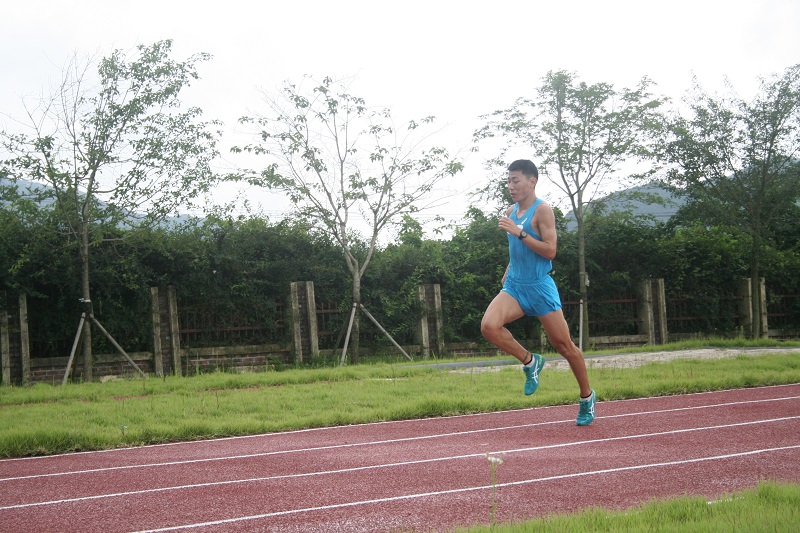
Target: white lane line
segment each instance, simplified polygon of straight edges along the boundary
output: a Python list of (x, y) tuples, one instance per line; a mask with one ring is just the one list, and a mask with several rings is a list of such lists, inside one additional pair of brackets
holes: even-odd
[(784, 417), (767, 420), (744, 422), (713, 426), (675, 430), (643, 434), (604, 438), (496, 451), (475, 453), (435, 458), (374, 465), (334, 470), (241, 479), (191, 484), (184, 485), (106, 494), (12, 505), (8, 506), (0, 506), (0, 510), (36, 507), (135, 495), (237, 484), (252, 483), (327, 475), (331, 475), (361, 471), (457, 460), (462, 460), (490, 455), (495, 456), (575, 446), (645, 438), (694, 432), (756, 425), (800, 419), (799, 415), (790, 417)]
[[(91, 454), (105, 454), (156, 448), (167, 447), (202, 445), (233, 440), (260, 439), (271, 437), (281, 438), (288, 435), (356, 429), (360, 427), (401, 424), (428, 423), (444, 420), (490, 416), (498, 414), (526, 411), (539, 411), (564, 407), (562, 404), (553, 406), (541, 406), (522, 409), (516, 409), (440, 417), (399, 420), (394, 420), (337, 426), (329, 426), (250, 435), (243, 435), (191, 441), (171, 442), (167, 443), (77, 452), (72, 452), (45, 456), (21, 457), (0, 459), (0, 466), (4, 463), (27, 461), (40, 461)], [(662, 396), (624, 399), (604, 401), (603, 404), (639, 402), (648, 400), (711, 395), (736, 391), (755, 391), (771, 389), (798, 387), (798, 383), (783, 384), (742, 389), (729, 389)], [(759, 401), (771, 401), (769, 399)]]
[[(52, 477), (145, 468), (184, 465), (207, 462), (234, 460), (297, 453), (389, 444), (403, 442), (427, 440), (474, 434), (509, 430), (565, 423), (574, 423), (574, 419), (559, 420), (508, 426), (485, 428), (438, 434), (354, 443), (330, 445), (229, 456), (224, 456), (196, 459), (127, 465), (41, 474), (0, 478), (0, 482)], [(599, 417), (607, 419), (650, 415), (655, 414), (727, 407), (738, 405), (794, 400), (800, 399), (800, 395), (787, 397), (740, 401), (706, 405), (610, 415)]]
[(551, 476), (520, 481), (431, 492), (411, 494), (399, 496), (299, 509), (293, 509), (282, 511), (189, 524), (139, 531), (135, 533), (154, 533), (212, 526), (304, 513), (323, 511), (343, 508), (437, 496), (523, 485), (596, 475), (615, 473), (627, 471), (674, 466), (718, 460), (722, 460), (786, 450), (800, 449), (800, 445), (762, 449), (708, 457), (631, 466)]

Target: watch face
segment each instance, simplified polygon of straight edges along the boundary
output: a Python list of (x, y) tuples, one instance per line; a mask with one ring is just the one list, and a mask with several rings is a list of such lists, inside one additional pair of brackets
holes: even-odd
[(523, 229), (520, 234), (518, 238), (521, 239), (522, 239), (528, 236), (528, 235)]

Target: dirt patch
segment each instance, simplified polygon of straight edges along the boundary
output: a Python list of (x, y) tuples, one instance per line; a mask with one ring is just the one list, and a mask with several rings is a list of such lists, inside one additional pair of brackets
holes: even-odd
[[(781, 353), (795, 353), (800, 354), (800, 347), (789, 347), (785, 348), (714, 348), (627, 354), (590, 356), (586, 358), (587, 367), (594, 368), (631, 368), (654, 362), (664, 362), (679, 359), (717, 359), (741, 356), (756, 356)], [(567, 362), (559, 357), (546, 362), (546, 367), (568, 370), (569, 366)]]
[[(773, 348), (766, 347), (764, 348), (715, 348), (623, 354), (599, 355), (586, 356), (586, 365), (590, 368), (632, 368), (655, 362), (664, 362), (679, 359), (717, 359), (741, 356), (756, 356), (783, 353), (795, 353), (800, 355), (800, 347)], [(520, 365), (516, 360), (476, 363), (462, 363), (457, 366), (451, 366), (453, 372), (467, 372), (496, 371), (509, 365)], [(547, 356), (546, 368), (562, 370), (569, 370), (568, 362), (559, 356)]]

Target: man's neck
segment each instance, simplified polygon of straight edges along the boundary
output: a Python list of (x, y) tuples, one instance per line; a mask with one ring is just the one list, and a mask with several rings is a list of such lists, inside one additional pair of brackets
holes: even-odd
[(518, 211), (525, 211), (532, 206), (535, 202), (537, 198), (535, 194), (532, 194), (531, 196), (524, 199), (518, 202)]

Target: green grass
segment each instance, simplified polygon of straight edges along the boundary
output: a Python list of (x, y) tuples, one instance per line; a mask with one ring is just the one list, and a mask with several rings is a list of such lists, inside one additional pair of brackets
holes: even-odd
[[(576, 403), (577, 387), (570, 372), (548, 370), (539, 391), (531, 398), (520, 394), (520, 374), (517, 366), (499, 366), (495, 372), (482, 372), (474, 368), (455, 373), (403, 361), (399, 362), (246, 374), (214, 373), (187, 378), (167, 377), (55, 386), (40, 384), (29, 387), (1, 387), (0, 397), (0, 457), (14, 457), (80, 451), (347, 424), (441, 416), (550, 405)], [(625, 369), (589, 367), (590, 377), (601, 401), (619, 399), (800, 382), (800, 357), (791, 353), (710, 360), (677, 360)]]
[(570, 515), (554, 515), (544, 518), (510, 524), (499, 524), (489, 527), (457, 528), (457, 533), (528, 533), (564, 531), (575, 533), (628, 532), (691, 533), (731, 533), (796, 532), (800, 526), (800, 485), (763, 482), (755, 489), (747, 490), (710, 502), (703, 498), (693, 497), (683, 497), (661, 502), (652, 502), (624, 511), (611, 511), (597, 508)]

